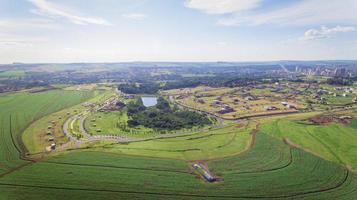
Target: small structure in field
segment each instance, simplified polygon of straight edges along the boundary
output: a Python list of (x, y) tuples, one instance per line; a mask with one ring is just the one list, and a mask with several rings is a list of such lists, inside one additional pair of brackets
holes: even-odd
[(252, 96), (248, 96), (244, 98), (246, 99), (244, 100), (251, 101), (256, 99)]
[(215, 182), (217, 179), (206, 170), (200, 165), (195, 163), (194, 165), (193, 163), (193, 168), (197, 170), (201, 176), (203, 176), (206, 181), (211, 182)]
[(197, 102), (203, 104), (206, 102), (202, 99), (198, 99)]
[(270, 106), (265, 109), (268, 111), (273, 111), (278, 110), (278, 108), (274, 106)]
[(227, 113), (234, 112), (234, 109), (227, 104), (223, 106), (219, 112), (219, 114), (223, 114)]
[(50, 146), (52, 150), (55, 150), (56, 148), (56, 144), (54, 143), (53, 142)]
[(350, 116), (341, 116), (337, 118), (344, 120), (342, 119), (352, 119), (352, 117)]

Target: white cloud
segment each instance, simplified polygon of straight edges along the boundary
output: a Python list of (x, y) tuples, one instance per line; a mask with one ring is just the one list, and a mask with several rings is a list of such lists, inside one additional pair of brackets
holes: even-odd
[(261, 1), (262, 0), (186, 0), (185, 5), (186, 7), (199, 10), (209, 14), (224, 14), (242, 11), (249, 10), (257, 7)]
[(43, 15), (51, 17), (60, 17), (65, 18), (72, 22), (73, 23), (81, 25), (95, 24), (98, 25), (113, 25), (104, 19), (97, 17), (87, 17), (81, 16), (70, 11), (66, 8), (64, 8), (52, 2), (48, 2), (47, 0), (28, 0), (38, 9), (32, 11), (34, 14)]
[(1, 27), (2, 31), (7, 30), (20, 30), (18, 29), (26, 30), (34, 28), (35, 29), (43, 28), (48, 29), (52, 29), (59, 28), (55, 25), (54, 25), (52, 20), (42, 19), (32, 18), (34, 19), (0, 19), (0, 29)]
[(304, 35), (300, 40), (310, 40), (323, 39), (328, 38), (338, 33), (342, 33), (351, 32), (356, 30), (356, 28), (352, 26), (338, 26), (331, 28), (325, 27), (327, 26), (323, 26), (319, 29), (310, 29), (305, 32)]
[(1, 34), (0, 32), (0, 46), (32, 46), (33, 44), (37, 44), (42, 42), (46, 42), (48, 41), (47, 38), (32, 37), (22, 36), (10, 34)]
[(123, 14), (122, 17), (129, 19), (138, 20), (142, 20), (148, 17), (147, 16), (147, 15), (140, 13), (126, 13), (128, 14)]
[[(217, 24), (224, 26), (251, 25), (275, 24), (280, 25), (310, 25), (317, 24), (340, 23), (357, 23), (357, 16), (356, 12), (357, 8), (357, 0), (329, 0), (328, 2), (325, 0), (301, 0), (288, 6), (275, 9), (267, 12), (266, 9), (254, 10), (254, 8), (258, 7), (261, 1), (255, 0), (248, 1), (244, 0), (188, 0), (184, 3), (187, 7), (200, 10), (210, 14), (231, 14), (218, 20)], [(247, 12), (241, 12), (243, 11), (249, 11)]]
[(302, 1), (299, 1), (299, 3), (292, 5), (286, 8), (271, 12), (254, 16), (251, 20), (251, 23), (258, 25), (263, 24), (286, 24), (301, 25), (312, 24), (325, 23), (356, 22), (357, 18), (356, 12), (357, 8), (357, 1), (353, 0), (329, 0), (327, 3), (326, 0), (306, 0)]

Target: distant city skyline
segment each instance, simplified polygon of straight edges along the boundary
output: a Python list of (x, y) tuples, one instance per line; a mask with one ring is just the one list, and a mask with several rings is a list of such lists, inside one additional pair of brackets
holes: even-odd
[(152, 61), (246, 61), (299, 60), (357, 60), (357, 1), (351, 0), (275, 0), (121, 0), (0, 0), (0, 63), (24, 62), (29, 63), (105, 62)]

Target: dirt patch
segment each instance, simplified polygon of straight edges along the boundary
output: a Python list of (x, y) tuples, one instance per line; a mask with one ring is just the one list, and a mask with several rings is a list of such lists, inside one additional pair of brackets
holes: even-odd
[(236, 128), (240, 128), (245, 127), (245, 124), (243, 123), (239, 123), (241, 124), (237, 124), (236, 127)]
[(308, 119), (308, 121), (314, 123), (314, 124), (325, 125), (333, 123), (350, 124), (351, 122), (351, 117), (349, 116), (344, 116), (326, 115), (317, 115), (319, 116), (315, 116)]

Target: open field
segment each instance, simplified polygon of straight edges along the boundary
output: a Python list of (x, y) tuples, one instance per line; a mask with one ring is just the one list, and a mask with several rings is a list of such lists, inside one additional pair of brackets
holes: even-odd
[(11, 77), (9, 78), (16, 77), (20, 77), (25, 75), (25, 71), (21, 70), (13, 70), (11, 71), (0, 71), (0, 78), (5, 77)]
[[(331, 115), (350, 115), (355, 118), (348, 124), (331, 123), (322, 125), (315, 125), (305, 120), (319, 114), (328, 114), (324, 111), (300, 113), (285, 116), (261, 117), (236, 121), (223, 121), (218, 125), (164, 135), (160, 138), (154, 138), (162, 135), (147, 128), (130, 129), (127, 133), (122, 130), (128, 119), (125, 108), (119, 111), (98, 112), (107, 101), (118, 94), (113, 90), (100, 90), (94, 85), (83, 85), (35, 93), (20, 92), (0, 96), (0, 138), (2, 142), (0, 149), (0, 199), (21, 199), (26, 192), (26, 199), (194, 199), (332, 199), (357, 199), (357, 176), (355, 172), (357, 160), (354, 142), (357, 138), (355, 134), (357, 126), (355, 107), (347, 108), (335, 108), (329, 111)], [(187, 99), (201, 93), (201, 98), (211, 98), (208, 93), (220, 94), (224, 103), (231, 101), (230, 95), (242, 95), (236, 88), (208, 88), (198, 87), (192, 89), (193, 93)], [(88, 115), (85, 126), (89, 133), (108, 135), (115, 134), (136, 139), (131, 141), (101, 140), (81, 139), (80, 115)], [(66, 121), (71, 135), (79, 137), (71, 140), (78, 145), (58, 149), (44, 156), (45, 147), (51, 143), (50, 137), (60, 146), (69, 140), (64, 135), (63, 125)], [(192, 167), (192, 163), (199, 163), (217, 178), (217, 182), (209, 183)], [(253, 100), (257, 106), (273, 99), (280, 104), (288, 90), (276, 96)], [(256, 97), (271, 94), (269, 88), (251, 88), (249, 94)], [(300, 96), (296, 96), (296, 102), (305, 102)], [(246, 101), (242, 97), (238, 102)], [(100, 128), (100, 132), (95, 131)]]
[(0, 148), (0, 172), (2, 173), (27, 162), (20, 159), (20, 158), (27, 150), (22, 141), (22, 133), (30, 123), (44, 116), (67, 107), (77, 104), (87, 99), (94, 94), (91, 92), (76, 92), (56, 90), (40, 93), (18, 93), (0, 96), (0, 124), (1, 122), (0, 139), (1, 143)]
[(98, 151), (102, 151), (118, 153), (122, 153), (130, 155), (139, 155), (153, 157), (182, 159), (187, 160), (210, 159), (239, 154), (249, 147), (252, 137), (250, 133), (255, 128), (255, 124), (251, 123), (245, 127), (244, 124), (238, 128), (234, 125), (231, 125), (226, 127), (197, 133), (193, 135), (179, 135), (174, 137), (159, 139), (145, 141), (133, 142), (126, 144), (109, 143), (97, 144), (101, 147), (93, 149)]
[(343, 167), (287, 145), (280, 141), (262, 133), (258, 133), (255, 144), (252, 149), (240, 155), (218, 159), (211, 160), (206, 163), (211, 170), (223, 180), (212, 184), (205, 183), (185, 161), (177, 160), (126, 156), (121, 154), (86, 151), (74, 151), (39, 162), (26, 167), (21, 170), (0, 178), (0, 192), (6, 196), (17, 198), (24, 192), (31, 198), (46, 199), (53, 197), (60, 198), (76, 199), (86, 197), (90, 199), (107, 198), (105, 199), (126, 198), (167, 199), (257, 199), (354, 199), (357, 194), (355, 189), (357, 182), (357, 177)]
[(97, 112), (89, 115), (85, 121), (85, 127), (88, 132), (92, 135), (117, 135), (133, 137), (144, 137), (156, 135), (159, 133), (152, 129), (140, 126), (140, 127), (131, 128), (127, 126), (128, 117), (125, 110), (120, 111), (106, 112)]
[[(188, 88), (175, 90), (163, 91), (162, 94), (173, 96), (176, 102), (182, 105), (192, 108), (212, 113), (228, 119), (246, 116), (263, 114), (291, 112), (297, 109), (305, 108), (306, 106), (303, 100), (295, 97), (291, 91), (293, 86), (286, 86), (286, 88), (281, 85), (268, 84), (270, 85), (259, 85), (255, 87), (252, 86), (232, 88), (216, 88), (204, 87)], [(288, 107), (282, 104), (282, 102), (287, 102), (292, 107)], [(306, 85), (304, 85), (297, 88), (302, 91)], [(225, 107), (228, 108), (225, 112)]]
[(284, 82), (272, 84), (260, 84), (231, 88), (225, 87), (217, 88), (205, 87), (201, 86), (193, 88), (187, 88), (162, 91), (162, 94), (172, 96), (175, 101), (179, 104), (187, 107), (212, 113), (227, 119), (231, 119), (245, 117), (261, 115), (267, 115), (277, 113), (285, 113), (298, 110), (311, 109), (316, 110), (329, 109), (335, 106), (342, 106), (348, 104), (352, 104), (357, 96), (356, 87), (335, 87), (328, 85), (322, 85), (302, 83), (297, 83)]
[[(71, 116), (84, 111), (84, 110), (89, 109), (80, 104), (79, 105), (75, 105), (82, 102), (78, 102), (75, 104), (71, 104), (75, 106), (73, 106), (45, 116), (33, 122), (24, 132), (22, 136), (22, 139), (29, 153), (34, 154), (39, 153), (45, 151), (45, 147), (46, 147), (51, 143), (47, 140), (51, 137), (54, 138), (55, 142), (60, 145), (67, 142), (68, 138), (64, 136), (63, 131), (63, 126), (64, 122)], [(107, 92), (89, 91), (80, 91), (80, 93), (91, 93), (91, 96), (88, 97), (86, 102), (101, 102), (110, 97), (111, 93)], [(71, 93), (77, 93), (77, 91), (65, 91)], [(51, 136), (47, 136), (47, 132), (51, 132), (52, 134)], [(48, 130), (48, 126), (52, 126), (50, 130)], [(55, 122), (53, 124), (49, 122)], [(79, 132), (78, 128), (76, 132)]]
[(310, 125), (297, 121), (293, 121), (281, 119), (276, 120), (276, 121), (262, 125), (262, 130), (271, 135), (281, 138), (287, 138), (296, 144), (326, 159), (348, 165), (355, 169), (357, 168), (357, 154), (355, 142), (357, 139), (357, 135), (355, 134), (357, 131), (355, 124), (357, 123), (355, 118), (350, 125), (339, 124), (317, 125)]

